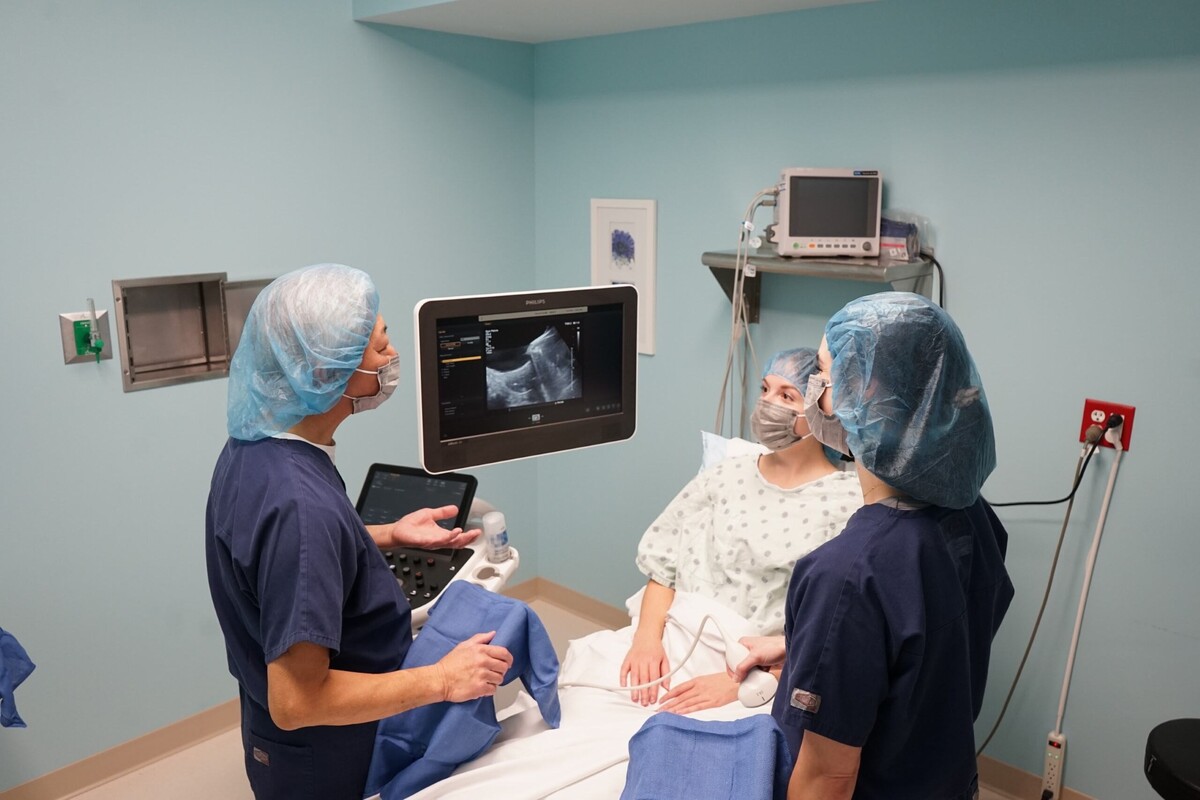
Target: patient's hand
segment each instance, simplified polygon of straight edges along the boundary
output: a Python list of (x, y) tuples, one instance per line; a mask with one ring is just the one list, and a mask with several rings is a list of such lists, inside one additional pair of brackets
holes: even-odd
[(727, 673), (722, 672), (698, 677), (679, 685), (664, 695), (662, 704), (658, 710), (682, 714), (686, 714), (705, 709), (721, 706), (736, 700), (738, 696), (738, 683)]
[[(656, 679), (669, 672), (670, 666), (661, 639), (651, 640), (640, 639), (635, 635), (633, 645), (622, 663), (620, 670), (620, 686), (629, 686), (643, 684)], [(631, 699), (645, 707), (657, 702), (660, 685), (663, 690), (669, 689), (669, 679), (649, 688), (631, 691)]]

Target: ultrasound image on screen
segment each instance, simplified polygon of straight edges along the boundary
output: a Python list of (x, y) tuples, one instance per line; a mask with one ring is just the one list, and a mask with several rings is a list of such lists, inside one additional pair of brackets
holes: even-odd
[(486, 370), (487, 406), (488, 410), (509, 409), (581, 398), (583, 393), (579, 367), (575, 352), (561, 337), (557, 328), (548, 325), (543, 333), (527, 344), (517, 347), (497, 349), (488, 354)]

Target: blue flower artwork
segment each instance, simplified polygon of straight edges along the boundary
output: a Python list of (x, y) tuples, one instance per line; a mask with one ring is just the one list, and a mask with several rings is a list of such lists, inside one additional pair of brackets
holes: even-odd
[(619, 265), (630, 265), (635, 259), (635, 240), (629, 232), (619, 229), (613, 229), (611, 236), (611, 251), (613, 262)]

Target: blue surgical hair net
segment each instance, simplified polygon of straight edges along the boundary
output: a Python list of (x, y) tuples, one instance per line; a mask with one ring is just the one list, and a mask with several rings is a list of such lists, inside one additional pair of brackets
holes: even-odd
[(776, 352), (767, 362), (762, 373), (762, 379), (769, 375), (775, 375), (783, 379), (804, 393), (810, 375), (817, 370), (817, 352), (814, 348), (802, 347)]
[(273, 281), (260, 292), (250, 310), (230, 366), (227, 414), (228, 433), (233, 438), (254, 441), (288, 430), (305, 417), (326, 412), (338, 401), (355, 369), (359, 367), (377, 319), (380, 296), (367, 273), (340, 264), (319, 264), (290, 272)]
[(854, 300), (833, 316), (824, 329), (832, 361), (833, 411), (847, 432), (847, 442), (856, 459), (873, 474), (916, 500), (948, 508), (965, 508), (975, 501), (996, 460), (993, 425), (982, 383), (959, 328), (944, 310), (918, 294), (888, 291)]

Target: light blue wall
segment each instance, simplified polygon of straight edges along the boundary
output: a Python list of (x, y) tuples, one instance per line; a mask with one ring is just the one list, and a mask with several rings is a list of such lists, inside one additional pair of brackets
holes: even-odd
[[(1001, 464), (986, 489), (993, 500), (1056, 495), (1069, 482), (1083, 397), (1094, 396), (1139, 406), (1132, 452), (1125, 461), (1095, 579), (1067, 716), (1067, 783), (1097, 797), (1153, 798), (1138, 772), (1145, 733), (1159, 720), (1200, 711), (1198, 541), (1184, 517), (1181, 426), (1200, 387), (1190, 256), (1200, 164), (1200, 13), (1190, 0), (1128, 4), (900, 0), (531, 47), (353, 24), (347, 4), (308, 0), (188, 4), (24, 2), (0, 5), (0, 261), (5, 265), (0, 327), (11, 347), (2, 409), (4, 534), (0, 534), (0, 625), (18, 634), (41, 666), (17, 695), (30, 729), (0, 731), (0, 791), (232, 697), (206, 592), (200, 535), (205, 487), (222, 435), (223, 380), (123, 395), (115, 365), (61, 367), (56, 316), (94, 298), (111, 310), (110, 279), (224, 270), (233, 279), (267, 277), (315, 260), (344, 260), (374, 273), (401, 353), (411, 347), (409, 308), (422, 296), (587, 283), (589, 197), (657, 198), (659, 205), (658, 355), (641, 358), (641, 428), (631, 443), (478, 470), (482, 495), (506, 509), (528, 576), (539, 574), (616, 605), (641, 583), (631, 557), (642, 529), (697, 467), (699, 429), (712, 426), (729, 306), (698, 254), (732, 247), (745, 204), (785, 166), (875, 164), (887, 173), (889, 203), (929, 215), (949, 278), (948, 305), (963, 326), (985, 377), (997, 424)], [(991, 756), (1040, 773), (1040, 739), (1052, 725), (1081, 572), (1108, 457), (1086, 479), (1043, 632)], [(1018, 598), (1000, 636), (981, 731), (989, 727), (1022, 650), (1045, 579), (1059, 520), (1057, 509), (1006, 512)], [(826, 316), (867, 286), (767, 276), (759, 352), (818, 340)], [(402, 395), (371, 420), (351, 421), (340, 435), (339, 465), (353, 492), (371, 460), (414, 463), (413, 397)], [(468, 226), (490, 245), (486, 258), (453, 244)]]
[[(950, 0), (890, 1), (543, 45), (535, 50), (537, 276), (540, 284), (556, 286), (587, 282), (590, 197), (655, 198), (658, 202), (658, 353), (640, 358), (639, 431), (629, 444), (544, 459), (538, 466), (540, 574), (616, 605), (644, 581), (631, 563), (640, 533), (699, 464), (698, 430), (712, 426), (728, 331), (728, 302), (699, 258), (702, 251), (734, 248), (740, 216), (753, 195), (788, 166), (876, 166), (886, 173), (888, 205), (920, 211), (933, 220), (948, 279), (948, 306), (963, 327), (985, 379), (998, 432), (1000, 464), (985, 490), (995, 501), (1064, 495), (1074, 469), (1081, 408), (1086, 396), (1138, 406), (1131, 453), (1124, 460), (1092, 588), (1067, 715), (1067, 784), (1099, 798), (1152, 798), (1140, 769), (1146, 733), (1159, 720), (1200, 713), (1199, 539), (1185, 513), (1191, 492), (1185, 436), (1200, 385), (1194, 244), (1200, 171), (1200, 9), (1192, 2), (961, 3)], [(988, 754), (1039, 775), (1045, 734), (1053, 725), (1084, 560), (1111, 456), (1103, 455), (1084, 481), (1046, 620), (1012, 707)], [(980, 733), (988, 731), (1022, 652), (1045, 582), (1063, 508), (1004, 511), (1011, 535), (1009, 564), (1019, 594), (999, 637)], [(817, 344), (825, 318), (871, 286), (766, 276), (764, 323), (756, 331), (761, 354), (789, 344)]]
[[(232, 279), (267, 277), (324, 259), (349, 263), (372, 272), (411, 388), (411, 307), (420, 297), (522, 288), (532, 284), (532, 51), (529, 46), (365, 26), (352, 22), (349, 4), (323, 0), (215, 1), (179, 3), (17, 1), (0, 4), (0, 260), (3, 267), (0, 326), (7, 352), (0, 420), (4, 456), (0, 545), (0, 626), (15, 633), (39, 666), (16, 696), (28, 730), (0, 730), (0, 791), (237, 696), (208, 596), (203, 557), (203, 512), (209, 476), (224, 436), (224, 379), (124, 395), (116, 362), (63, 367), (56, 315), (82, 309), (89, 295), (111, 312), (111, 279), (225, 270)], [(413, 393), (409, 388), (378, 412), (348, 422), (339, 433), (338, 466), (355, 497), (370, 461), (416, 464)], [(533, 525), (534, 467), (527, 463), (478, 470), (481, 495), (508, 511), (514, 533)], [(490, 243), (487, 259), (452, 245), (469, 220), (473, 234)], [(536, 553), (524, 547), (524, 578), (535, 573)]]

